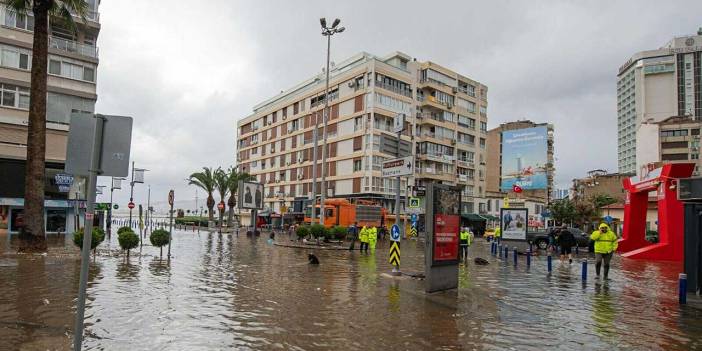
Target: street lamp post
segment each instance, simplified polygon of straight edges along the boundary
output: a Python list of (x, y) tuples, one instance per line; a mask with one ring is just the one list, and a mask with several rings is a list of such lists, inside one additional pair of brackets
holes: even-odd
[[(148, 169), (138, 169), (134, 168), (135, 163), (133, 160), (132, 164), (132, 168), (130, 186), (131, 186), (130, 195), (130, 203), (133, 203), (133, 198), (134, 184), (137, 183), (144, 183), (143, 174)], [(130, 208), (129, 211), (129, 225), (131, 228), (132, 224), (132, 208)], [(141, 172), (139, 179), (135, 180), (134, 181), (135, 172)]]
[[(326, 27), (326, 18), (321, 18), (320, 22), (322, 29), (322, 35), (327, 37), (326, 77), (325, 96), (325, 104), (323, 116), (323, 137), (322, 160), (322, 173), (320, 205), (320, 224), (324, 225), (324, 220), (325, 216), (324, 211), (324, 205), (327, 189), (326, 182), (327, 164), (326, 160), (327, 154), (327, 128), (329, 117), (329, 99), (330, 59), (330, 40), (332, 35), (343, 32), (346, 28), (337, 26), (341, 23), (338, 18), (334, 20), (331, 27)], [(314, 221), (315, 210), (313, 207), (313, 214), (312, 221)], [(316, 178), (313, 184), (313, 189), (316, 188)], [(314, 142), (316, 152), (317, 146), (316, 139)], [(316, 165), (317, 161), (315, 156), (315, 160), (314, 164)], [(318, 127), (315, 126), (315, 134)], [(315, 195), (313, 190), (313, 196)]]

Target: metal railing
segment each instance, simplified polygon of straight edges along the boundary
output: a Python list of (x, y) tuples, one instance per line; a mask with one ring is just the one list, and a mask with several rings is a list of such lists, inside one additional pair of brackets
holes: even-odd
[(381, 81), (376, 81), (375, 83), (376, 87), (380, 87), (381, 88), (404, 96), (411, 97), (411, 87), (410, 89), (407, 85), (407, 89), (403, 89), (397, 86), (391, 85)]
[(63, 51), (69, 52), (91, 57), (96, 58), (98, 57), (98, 51), (97, 47), (79, 43), (77, 42), (60, 38), (51, 36), (49, 39), (49, 47)]

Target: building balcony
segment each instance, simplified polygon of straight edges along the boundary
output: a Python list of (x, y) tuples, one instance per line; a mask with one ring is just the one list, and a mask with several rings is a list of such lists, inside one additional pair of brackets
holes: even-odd
[(94, 58), (98, 59), (98, 51), (97, 47), (79, 43), (77, 42), (60, 38), (51, 36), (49, 39), (49, 48), (70, 53), (77, 54)]
[(397, 86), (392, 86), (394, 85), (387, 84), (381, 81), (375, 81), (375, 86), (394, 93), (408, 97), (412, 98), (412, 94), (411, 89), (403, 89)]

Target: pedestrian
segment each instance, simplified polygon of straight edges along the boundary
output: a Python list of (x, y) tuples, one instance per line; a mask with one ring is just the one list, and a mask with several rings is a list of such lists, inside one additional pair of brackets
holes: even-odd
[(470, 244), (470, 233), (467, 227), (463, 227), (460, 232), (460, 250), (459, 261), (464, 261), (462, 262), (467, 263), (468, 252), (468, 248)]
[(354, 250), (355, 242), (356, 239), (358, 235), (358, 223), (354, 222), (348, 229), (347, 233), (349, 238), (351, 242), (350, 243), (349, 250)]
[(566, 255), (568, 256), (569, 264), (572, 264), (572, 247), (577, 244), (576, 240), (573, 234), (569, 231), (565, 225), (563, 225), (559, 233), (557, 242), (560, 247), (560, 261), (563, 262), (565, 261)]
[(381, 242), (384, 241), (385, 236), (387, 232), (387, 230), (384, 225), (383, 227), (381, 224), (379, 231), (378, 230), (379, 239)]
[(594, 249), (595, 249), (596, 271), (596, 277), (600, 278), (600, 267), (604, 261), (604, 279), (608, 281), (608, 275), (610, 266), (610, 262), (614, 252), (617, 248), (618, 244), (618, 237), (610, 228), (606, 223), (601, 223), (598, 230), (594, 231), (589, 238), (595, 242)]
[(501, 236), (501, 228), (498, 226), (494, 231), (494, 239), (495, 239), (497, 243), (499, 243)]
[(556, 251), (556, 244), (558, 231), (560, 231), (560, 227), (556, 228), (552, 228), (548, 233), (548, 238), (549, 242), (547, 247), (547, 251), (552, 252)]
[(375, 250), (377, 242), (377, 236), (378, 232), (376, 227), (371, 227), (373, 228), (369, 228), (368, 243), (372, 252), (376, 251)]
[(368, 241), (369, 229), (365, 226), (364, 225), (360, 231), (360, 243), (361, 241), (360, 251), (364, 252), (362, 251), (368, 252)]

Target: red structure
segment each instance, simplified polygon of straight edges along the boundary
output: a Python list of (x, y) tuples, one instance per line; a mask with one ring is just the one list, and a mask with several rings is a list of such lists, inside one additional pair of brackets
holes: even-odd
[[(618, 244), (618, 252), (622, 253), (623, 257), (638, 259), (669, 261), (683, 261), (683, 205), (677, 198), (677, 179), (690, 177), (694, 169), (694, 163), (679, 163), (677, 164), (667, 164), (660, 168), (653, 169), (645, 168), (641, 177), (632, 177), (623, 180), (623, 185), (626, 192), (624, 215), (623, 235)], [(646, 217), (648, 206), (649, 192), (655, 191), (658, 199), (658, 229), (659, 243), (653, 244), (645, 240), (646, 224)]]

